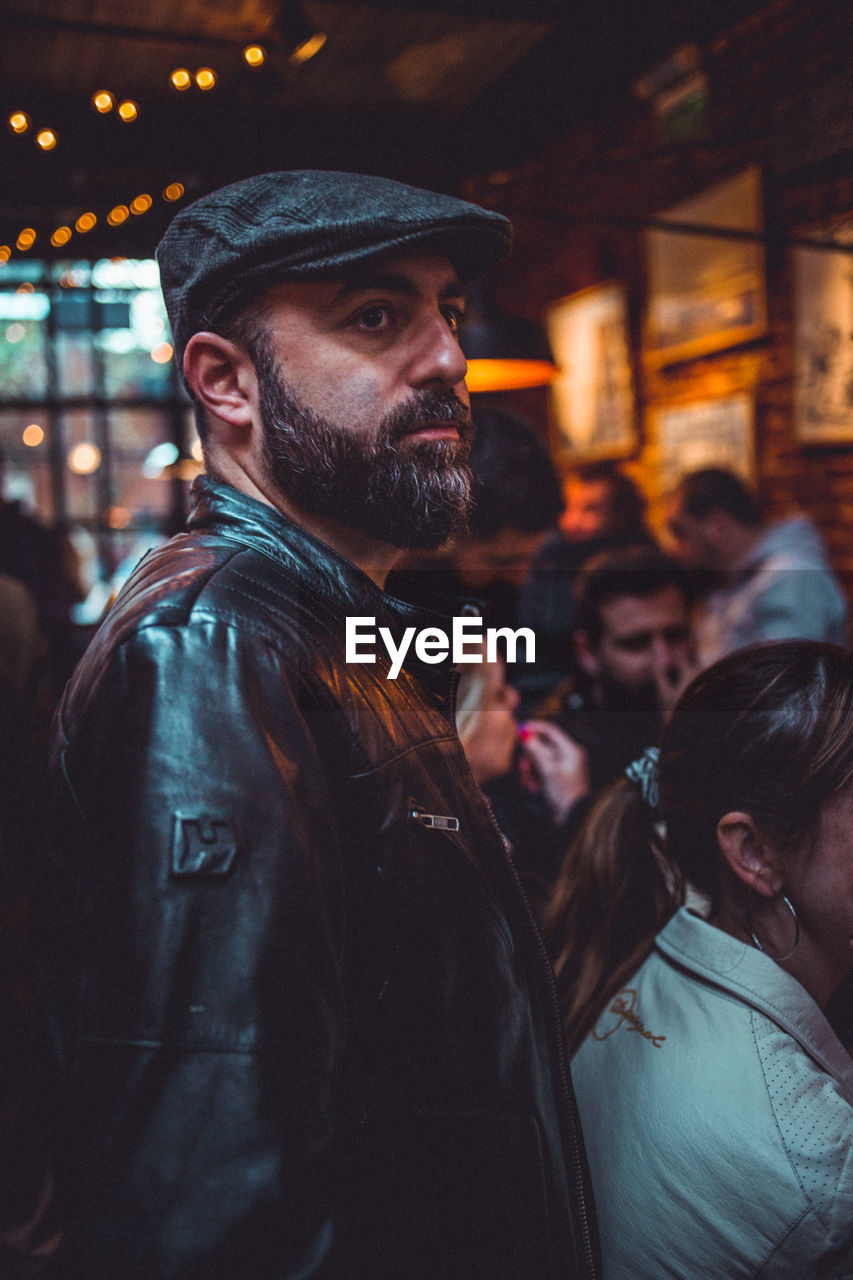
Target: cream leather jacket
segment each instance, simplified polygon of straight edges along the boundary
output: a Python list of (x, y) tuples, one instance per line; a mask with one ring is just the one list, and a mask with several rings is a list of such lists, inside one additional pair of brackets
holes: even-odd
[(601, 1234), (604, 1280), (826, 1280), (853, 1277), (853, 1062), (833, 1033), (822, 1012), (800, 984), (766, 956), (681, 909), (659, 935), (653, 952), (625, 989), (615, 997), (573, 1059), (572, 1070), (589, 1156)]

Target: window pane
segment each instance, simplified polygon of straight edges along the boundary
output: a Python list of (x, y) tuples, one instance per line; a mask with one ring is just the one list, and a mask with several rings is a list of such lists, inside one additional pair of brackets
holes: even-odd
[(46, 294), (32, 287), (22, 292), (7, 290), (0, 291), (0, 399), (22, 398), (45, 399), (47, 392), (44, 328), (49, 302)]
[(55, 516), (48, 455), (50, 427), (45, 412), (18, 410), (0, 411), (0, 445), (6, 464), (4, 495), (7, 500), (19, 501), (26, 510), (46, 523), (51, 523)]

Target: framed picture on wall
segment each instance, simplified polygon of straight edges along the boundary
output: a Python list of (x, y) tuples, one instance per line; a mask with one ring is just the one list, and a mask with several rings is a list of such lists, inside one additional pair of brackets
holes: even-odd
[(853, 228), (852, 224), (832, 235), (849, 242), (849, 251), (843, 252), (797, 248), (793, 250), (794, 333), (794, 422), (796, 435), (802, 443), (833, 443), (853, 441)]
[(739, 393), (727, 397), (668, 405), (657, 405), (650, 410), (652, 437), (656, 444), (659, 461), (658, 475), (661, 493), (669, 493), (686, 473), (705, 467), (720, 467), (733, 471), (748, 483), (754, 478), (754, 403), (751, 394)]
[(560, 371), (550, 384), (552, 453), (557, 469), (564, 470), (586, 461), (623, 457), (636, 450), (638, 442), (635, 394), (625, 287), (614, 280), (597, 285), (561, 299), (547, 309), (545, 322), (552, 353)]
[[(763, 245), (760, 241), (675, 230), (652, 229), (646, 233), (647, 269), (649, 290), (644, 335), (644, 360), (652, 368), (722, 350), (758, 338), (766, 332), (766, 306)], [(763, 227), (760, 171), (754, 166), (659, 215), (663, 220), (699, 227), (716, 227), (737, 232), (761, 232)]]

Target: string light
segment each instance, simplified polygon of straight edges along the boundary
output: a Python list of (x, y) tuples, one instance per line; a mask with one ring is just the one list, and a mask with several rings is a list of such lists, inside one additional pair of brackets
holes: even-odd
[(261, 46), (254, 44), (249, 44), (243, 51), (243, 56), (247, 64), (251, 67), (256, 67), (262, 65), (266, 57), (265, 51)]
[[(140, 216), (153, 206), (153, 198), (147, 193), (141, 193), (128, 205), (120, 204), (113, 207), (106, 215), (106, 221), (111, 227), (119, 226), (129, 218), (131, 211)], [(88, 210), (77, 218), (73, 228), (80, 234), (85, 234), (96, 226), (98, 219), (94, 212)], [(21, 231), (14, 245), (21, 252), (29, 251), (38, 236), (35, 229), (27, 227)], [(55, 229), (50, 238), (50, 243), (57, 249), (69, 242), (73, 235), (72, 228), (64, 225)], [(162, 192), (162, 200), (171, 203), (179, 200), (185, 193), (184, 185), (176, 182), (168, 185)], [(0, 245), (0, 267), (6, 264), (12, 256), (12, 248), (8, 245)], [(30, 282), (19, 285), (17, 292), (32, 292), (34, 287)], [(69, 287), (76, 282), (62, 277), (59, 282), (62, 287)]]
[(107, 90), (101, 90), (94, 94), (91, 101), (93, 107), (98, 113), (103, 114), (110, 112), (116, 103), (113, 94)]
[(195, 80), (198, 88), (204, 91), (212, 89), (216, 82), (216, 76), (213, 70), (208, 67), (202, 67), (196, 71)]
[(173, 87), (179, 91), (184, 91), (190, 88), (192, 82), (192, 78), (189, 71), (184, 68), (177, 68), (171, 73), (170, 80)]
[(124, 100), (119, 104), (117, 109), (120, 119), (125, 123), (129, 123), (135, 121), (138, 115), (138, 106), (133, 100)]
[(35, 289), (34, 283), (28, 281), (20, 284), (16, 290), (16, 294), (33, 294)]
[(150, 352), (150, 357), (155, 363), (162, 364), (167, 364), (173, 355), (173, 347), (166, 341), (155, 346)]
[(36, 143), (42, 150), (47, 151), (51, 150), (55, 148), (58, 140), (57, 136), (53, 130), (47, 128), (39, 131), (36, 137)]
[(16, 111), (11, 114), (8, 119), (8, 125), (11, 131), (16, 134), (21, 134), (27, 132), (32, 124), (30, 118), (24, 111)]

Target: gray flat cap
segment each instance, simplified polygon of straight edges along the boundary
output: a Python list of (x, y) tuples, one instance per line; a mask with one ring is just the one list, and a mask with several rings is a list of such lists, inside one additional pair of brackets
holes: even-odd
[(464, 282), (473, 279), (509, 252), (512, 231), (506, 217), (459, 199), (408, 186), (385, 178), (330, 171), (308, 170), (262, 174), (215, 191), (182, 210), (173, 220), (156, 252), (179, 365), (191, 334), (212, 326), (266, 281), (337, 278), (369, 260), (423, 246), (434, 247), (446, 255)]

